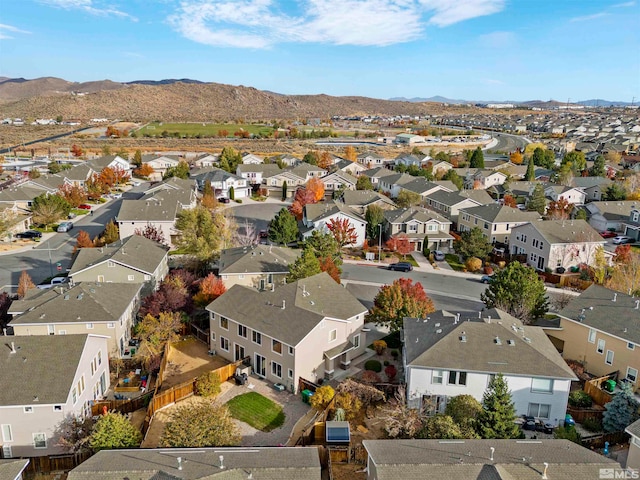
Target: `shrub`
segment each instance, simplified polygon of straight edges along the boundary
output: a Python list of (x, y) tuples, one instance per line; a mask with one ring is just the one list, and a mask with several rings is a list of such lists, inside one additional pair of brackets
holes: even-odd
[(376, 360), (368, 360), (365, 364), (364, 366), (365, 370), (370, 371), (376, 372), (377, 373), (381, 372), (382, 368), (382, 366), (380, 362)]
[(394, 349), (394, 350), (391, 351), (391, 354), (394, 359), (394, 360), (398, 358), (399, 354), (399, 351)]
[(377, 340), (373, 342), (373, 347), (376, 352), (378, 355), (382, 355), (382, 354), (387, 347), (387, 343), (383, 340)]
[(478, 258), (474, 257), (471, 257), (466, 260), (465, 265), (468, 271), (474, 272), (479, 270), (481, 269), (483, 264), (482, 262), (483, 261)]
[(221, 391), (220, 380), (219, 375), (215, 372), (211, 371), (211, 372), (204, 373), (196, 378), (196, 388), (197, 394), (203, 397), (214, 397), (218, 395)]
[(401, 342), (400, 333), (401, 332), (397, 331), (385, 337), (386, 339), (387, 348), (397, 349), (401, 348)]
[(243, 203), (242, 199), (236, 199), (235, 202), (240, 204)]
[(335, 395), (335, 390), (330, 386), (328, 385), (317, 388), (313, 395), (309, 399), (311, 407), (319, 411), (323, 411), (329, 404)]
[(568, 399), (569, 405), (574, 407), (581, 408), (588, 408), (592, 406), (593, 400), (591, 396), (582, 390), (578, 390), (570, 393)]
[(559, 439), (566, 439), (572, 442), (576, 443), (580, 445), (581, 443), (581, 439), (579, 434), (573, 426), (568, 426), (564, 427), (559, 427), (555, 429), (554, 434), (554, 438)]
[(375, 372), (371, 371), (364, 371), (362, 375), (361, 379), (363, 383), (367, 383), (371, 384), (376, 383), (381, 383), (381, 379), (379, 375)]
[(599, 432), (603, 431), (603, 428), (602, 421), (596, 418), (586, 418), (582, 423), (583, 428), (591, 432)]
[(387, 360), (386, 359), (383, 363), (385, 367), (390, 365), (390, 362)]
[(397, 374), (397, 370), (395, 366), (393, 365), (388, 365), (385, 369), (385, 373), (387, 377), (389, 382), (393, 382), (394, 381)]

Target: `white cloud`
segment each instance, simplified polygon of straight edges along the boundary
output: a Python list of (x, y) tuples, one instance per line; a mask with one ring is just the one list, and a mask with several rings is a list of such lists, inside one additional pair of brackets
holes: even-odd
[(626, 2), (612, 5), (613, 8), (621, 8), (632, 7), (636, 5), (636, 2), (634, 1), (628, 1), (630, 2)]
[(296, 15), (283, 12), (284, 0), (183, 0), (176, 12), (166, 20), (178, 32), (188, 39), (207, 45), (252, 48), (266, 48), (274, 44), (284, 42), (302, 42), (325, 43), (337, 45), (382, 46), (416, 40), (422, 36), (426, 25), (430, 24), (442, 27), (472, 18), (499, 12), (503, 9), (506, 0), (298, 0), (299, 11)]
[(13, 39), (14, 37), (4, 32), (8, 32), (20, 34), (30, 34), (31, 32), (24, 30), (18, 28), (11, 25), (5, 24), (0, 24), (0, 40)]
[(107, 6), (103, 6), (94, 4), (93, 0), (39, 0), (39, 2), (51, 6), (70, 10), (75, 9), (82, 10), (92, 15), (103, 16), (115, 16), (123, 18), (127, 18), (133, 21), (138, 21), (137, 18), (123, 11)]
[(500, 80), (487, 78), (482, 80), (485, 84), (493, 86), (502, 86), (506, 83)]
[(610, 15), (609, 13), (605, 12), (601, 12), (593, 14), (582, 16), (574, 17), (570, 19), (570, 22), (578, 22), (594, 20), (600, 18), (605, 17)]

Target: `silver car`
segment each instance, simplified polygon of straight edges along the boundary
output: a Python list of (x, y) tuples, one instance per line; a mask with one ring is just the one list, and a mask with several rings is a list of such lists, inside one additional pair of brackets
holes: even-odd
[(61, 222), (58, 227), (57, 230), (57, 232), (67, 232), (73, 228), (73, 223), (71, 222)]

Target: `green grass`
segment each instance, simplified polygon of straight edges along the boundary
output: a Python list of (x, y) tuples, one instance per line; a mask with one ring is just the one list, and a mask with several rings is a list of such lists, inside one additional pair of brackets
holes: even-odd
[(281, 406), (269, 399), (255, 392), (249, 392), (233, 398), (226, 404), (230, 411), (233, 417), (261, 431), (268, 432), (282, 426), (285, 420), (285, 416)]
[(203, 137), (215, 137), (219, 136), (219, 131), (224, 130), (228, 131), (228, 136), (232, 137), (236, 131), (244, 130), (249, 132), (250, 134), (268, 136), (273, 133), (273, 128), (258, 124), (257, 125), (249, 124), (226, 124), (204, 123), (176, 123), (152, 122), (136, 131), (137, 135), (162, 136), (162, 132), (168, 132), (170, 135), (176, 132), (181, 136), (194, 136), (199, 135)]
[(408, 254), (405, 256), (396, 252), (392, 252), (394, 253), (389, 253), (390, 256), (395, 256), (397, 260), (395, 261), (399, 262), (403, 262), (410, 263), (412, 266), (417, 267), (419, 266), (417, 262), (412, 256), (412, 255)]
[(460, 262), (458, 255), (454, 254), (445, 254), (445, 258), (446, 262), (450, 265), (453, 270), (457, 271), (461, 271), (465, 268), (464, 264)]

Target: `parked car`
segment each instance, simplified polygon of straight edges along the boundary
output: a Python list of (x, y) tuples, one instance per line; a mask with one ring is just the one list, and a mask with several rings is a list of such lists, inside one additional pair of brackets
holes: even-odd
[(603, 231), (599, 234), (604, 238), (613, 238), (617, 236), (617, 234), (613, 231)]
[(634, 239), (630, 237), (622, 235), (618, 236), (617, 236), (611, 241), (615, 244), (620, 244), (635, 243)]
[(216, 200), (218, 200), (218, 202), (226, 204), (230, 203), (230, 199), (225, 197), (220, 197)]
[(73, 228), (73, 223), (71, 222), (61, 222), (58, 227), (57, 230), (57, 232), (67, 232)]
[(60, 276), (52, 278), (50, 282), (38, 285), (37, 286), (38, 289), (48, 289), (53, 287), (57, 285), (61, 285), (68, 282), (68, 277), (63, 276)]
[(90, 205), (86, 204), (80, 204), (77, 208), (85, 210), (90, 210), (93, 208)]
[(413, 266), (409, 263), (407, 262), (399, 262), (388, 265), (388, 270), (399, 271), (407, 272), (413, 270)]
[(18, 233), (14, 236), (17, 238), (30, 239), (40, 238), (42, 237), (42, 233), (38, 231), (30, 230), (26, 230), (28, 231)]
[(434, 254), (434, 259), (437, 261), (444, 261), (445, 259), (445, 255), (442, 251), (438, 250), (436, 250), (432, 253)]
[(493, 280), (493, 275), (491, 275), (485, 274), (487, 275), (483, 275), (480, 280), (482, 283), (487, 284), (491, 283)]
[(76, 218), (77, 215), (75, 213), (71, 212), (70, 214), (69, 212), (68, 219), (72, 219)]

